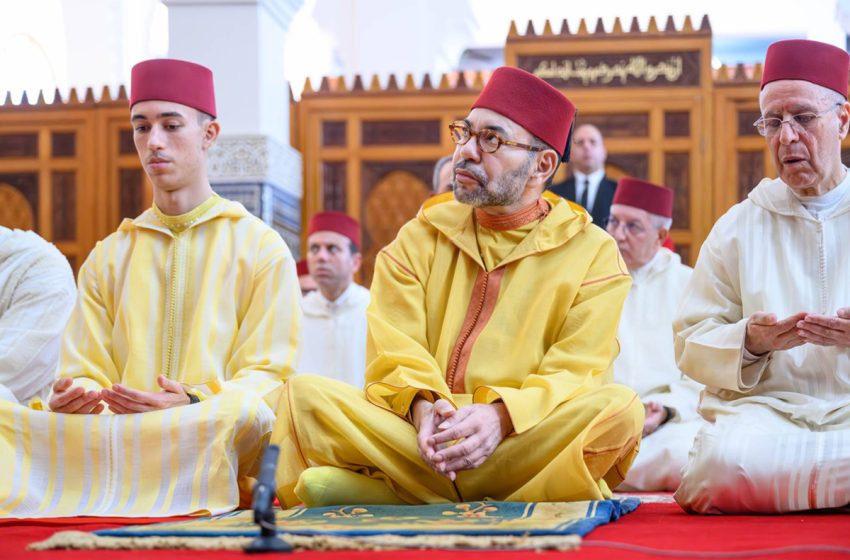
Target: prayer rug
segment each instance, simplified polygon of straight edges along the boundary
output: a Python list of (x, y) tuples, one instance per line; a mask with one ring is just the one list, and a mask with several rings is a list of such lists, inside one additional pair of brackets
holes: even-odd
[[(277, 525), (280, 537), (296, 549), (309, 550), (334, 550), (349, 549), (372, 550), (408, 548), (441, 548), (569, 550), (578, 547), (582, 537), (594, 529), (636, 509), (640, 502), (635, 498), (564, 503), (482, 502), (410, 506), (353, 506), (291, 509), (277, 512)], [(258, 533), (251, 511), (240, 511), (209, 518), (102, 530), (91, 533), (69, 531), (57, 533), (47, 540), (29, 547), (38, 550), (66, 548), (81, 549), (154, 549), (167, 548), (217, 550), (243, 549)]]

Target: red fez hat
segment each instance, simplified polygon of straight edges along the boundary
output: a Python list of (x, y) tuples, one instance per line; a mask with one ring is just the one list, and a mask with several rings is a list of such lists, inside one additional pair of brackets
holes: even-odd
[(130, 107), (139, 102), (149, 100), (161, 100), (179, 103), (196, 109), (211, 116), (216, 117), (213, 77), (211, 70), (195, 63), (173, 59), (151, 59), (136, 64), (131, 70), (131, 82)]
[(309, 275), (309, 272), (307, 262), (305, 259), (300, 259), (302, 260), (297, 261), (296, 265), (297, 275), (299, 278), (303, 276)]
[(359, 249), (361, 246), (361, 236), (359, 223), (353, 218), (342, 212), (330, 211), (316, 213), (310, 221), (308, 232), (308, 236), (319, 231), (329, 231), (341, 234), (351, 240)]
[(787, 40), (774, 43), (768, 47), (761, 82), (761, 88), (771, 82), (781, 80), (804, 80), (834, 90), (846, 98), (848, 90), (848, 79), (850, 75), (850, 55), (842, 49), (828, 44), (809, 40)]
[(673, 190), (667, 187), (656, 185), (652, 183), (629, 177), (623, 177), (618, 182), (612, 205), (624, 205), (642, 209), (652, 214), (672, 218), (673, 202)]
[(555, 149), (564, 161), (569, 161), (569, 144), (576, 108), (560, 91), (543, 80), (526, 71), (511, 67), (500, 67), (494, 72), (478, 97), (471, 107), (492, 110), (514, 121)]

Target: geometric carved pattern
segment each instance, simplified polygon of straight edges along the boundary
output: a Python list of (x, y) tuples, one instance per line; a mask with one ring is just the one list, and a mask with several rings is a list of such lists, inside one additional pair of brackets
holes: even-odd
[(72, 171), (68, 172), (52, 172), (52, 209), (53, 215), (52, 222), (53, 230), (52, 241), (76, 241), (76, 174)]
[(441, 131), (439, 120), (424, 120), (420, 121), (362, 121), (362, 142), (363, 146), (376, 145), (389, 145), (404, 144), (408, 145), (439, 144)]
[(646, 180), (648, 176), (648, 168), (649, 162), (647, 153), (609, 153), (606, 162), (606, 170), (612, 171), (612, 177), (618, 178), (625, 175)]
[(134, 155), (137, 153), (135, 147), (133, 131), (132, 129), (121, 129), (119, 132), (119, 154), (124, 155)]
[(689, 152), (669, 152), (664, 154), (665, 175), (664, 184), (674, 190), (673, 225), (678, 229), (688, 229), (690, 225), (690, 158)]
[(613, 113), (607, 114), (577, 115), (576, 122), (576, 127), (586, 124), (591, 124), (597, 127), (600, 131), (603, 137), (622, 138), (641, 138), (649, 136), (649, 117), (648, 113)]
[(753, 125), (754, 122), (761, 117), (760, 111), (750, 110), (739, 110), (737, 113), (737, 134), (742, 137), (753, 136), (759, 136), (757, 129)]
[(53, 132), (51, 135), (51, 145), (52, 157), (74, 157), (76, 150), (76, 134), (73, 132)]
[[(32, 224), (27, 229), (39, 232), (39, 226), (38, 216), (39, 208), (39, 199), (38, 174), (34, 172), (25, 173), (6, 173), (0, 174), (0, 184), (4, 184), (8, 187), (12, 189), (26, 201), (28, 210), (26, 215), (19, 218), (15, 217), (18, 209), (22, 208), (17, 202), (14, 210), (5, 210), (4, 214), (11, 223), (22, 223), (26, 222)], [(11, 194), (7, 193), (5, 196), (10, 200)]]
[(144, 209), (142, 169), (119, 169), (119, 220), (126, 218), (133, 219), (140, 215)]
[(738, 201), (745, 200), (750, 192), (764, 176), (764, 152), (760, 150), (758, 151), (739, 151), (737, 155), (738, 163)]
[(665, 111), (664, 116), (664, 121), (665, 137), (690, 137), (690, 112), (686, 111)]
[(347, 167), (346, 162), (322, 162), (321, 173), (322, 194), (323, 202), (322, 209), (326, 211), (336, 211), (345, 212), (347, 203), (346, 198), (346, 173)]
[(326, 147), (335, 146), (346, 146), (346, 135), (347, 125), (346, 121), (322, 121), (321, 126), (321, 138), (322, 146)]
[[(430, 196), (430, 182), (411, 169), (399, 169), (405, 163), (392, 162), (394, 169), (382, 174), (364, 194), (362, 217), (364, 234), (363, 261), (362, 267), (364, 284), (368, 286), (371, 282), (375, 259), (379, 251), (393, 240), (402, 226), (415, 216), (424, 201)], [(425, 162), (424, 167), (432, 169), (431, 162)], [(411, 167), (421, 167), (418, 162)]]
[(34, 213), (32, 208), (27, 200), (20, 191), (8, 184), (4, 183), (0, 183), (0, 225), (4, 226), (11, 229), (33, 230), (35, 225), (34, 218)]
[(34, 133), (19, 133), (17, 134), (6, 134), (0, 135), (0, 158), (33, 158), (38, 156), (38, 135)]

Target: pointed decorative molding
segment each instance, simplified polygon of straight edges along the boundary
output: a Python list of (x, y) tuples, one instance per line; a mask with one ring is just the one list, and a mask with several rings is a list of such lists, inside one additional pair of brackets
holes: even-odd
[(615, 17), (615, 18), (611, 34), (616, 35), (620, 35), (624, 34), (623, 28), (619, 17)]
[(378, 75), (373, 74), (370, 81), (369, 92), (377, 92), (382, 90), (380, 82)]
[(598, 34), (599, 35), (605, 35), (606, 33), (604, 26), (604, 23), (601, 17), (596, 20), (598, 21), (597, 22), (594, 31), (594, 35)]
[(620, 36), (626, 34), (674, 36), (679, 35), (703, 35), (712, 33), (707, 14), (702, 16), (699, 29), (694, 29), (692, 16), (685, 16), (681, 28), (677, 28), (673, 15), (668, 15), (663, 19), (664, 25), (662, 30), (658, 22), (661, 18), (650, 16), (646, 28), (642, 29), (637, 17), (632, 17), (626, 30), (621, 19), (616, 17), (610, 30), (606, 30), (603, 18), (596, 18), (592, 32), (590, 28), (591, 23), (580, 17), (576, 31), (572, 32), (568, 19), (562, 19), (559, 32), (555, 34), (553, 21), (545, 20), (541, 33), (536, 32), (532, 20), (527, 21), (524, 35), (519, 33), (517, 22), (512, 19), (508, 33), (507, 41), (511, 41), (543, 38), (570, 37), (604, 38), (612, 36)]
[(473, 89), (483, 89), (484, 85), (484, 79), (482, 71), (476, 71), (474, 75), (473, 84)]
[(581, 18), (579, 24), (578, 31), (577, 29), (576, 35), (581, 36), (585, 36), (589, 34), (587, 26), (584, 18)]
[(656, 21), (655, 16), (650, 16), (650, 17), (646, 33), (651, 33), (655, 34), (659, 33), (659, 29)]
[(412, 73), (407, 73), (405, 78), (404, 87), (404, 91), (413, 91), (417, 90), (414, 79)]

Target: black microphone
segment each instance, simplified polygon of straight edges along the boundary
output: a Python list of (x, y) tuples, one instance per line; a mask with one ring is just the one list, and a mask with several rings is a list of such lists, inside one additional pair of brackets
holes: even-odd
[(275, 445), (269, 445), (264, 452), (261, 462), (258, 478), (253, 490), (253, 495), (252, 508), (254, 511), (254, 519), (255, 523), (261, 523), (263, 519), (262, 515), (266, 513), (272, 506), (275, 494), (275, 474), (279, 456), (279, 447)]
[(277, 445), (268, 445), (262, 457), (258, 478), (253, 490), (252, 508), (254, 513), (254, 522), (260, 526), (260, 535), (244, 548), (244, 552), (249, 553), (290, 552), (294, 549), (291, 545), (278, 538), (273, 505), (275, 494), (275, 474), (280, 451)]

